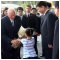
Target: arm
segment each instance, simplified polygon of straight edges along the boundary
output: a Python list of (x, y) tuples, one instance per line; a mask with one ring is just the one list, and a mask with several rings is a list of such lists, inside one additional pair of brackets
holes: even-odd
[(48, 16), (47, 23), (48, 35), (48, 47), (52, 48), (53, 41), (54, 31), (55, 22), (57, 19), (55, 15), (51, 14)]
[(6, 48), (11, 49), (11, 39), (7, 36), (7, 32), (5, 26), (4, 21), (1, 21), (1, 42), (3, 50), (5, 46), (5, 49), (8, 49)]
[(11, 41), (12, 45), (10, 45), (14, 48), (16, 48), (20, 46), (21, 42), (20, 43), (21, 39), (15, 39), (17, 40), (13, 40)]

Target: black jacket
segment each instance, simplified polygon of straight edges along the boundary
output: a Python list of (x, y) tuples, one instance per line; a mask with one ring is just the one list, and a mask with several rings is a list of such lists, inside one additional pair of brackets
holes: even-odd
[(59, 59), (59, 20), (57, 20), (55, 24), (54, 36), (53, 45), (53, 53), (52, 58), (55, 59)]
[(23, 21), (24, 28), (29, 28), (27, 27), (34, 28), (35, 28), (35, 16), (32, 14), (31, 13), (29, 17), (27, 17), (26, 13), (25, 15), (22, 16), (25, 18)]
[[(18, 16), (15, 17), (14, 22), (14, 28), (12, 25), (10, 20), (8, 16), (6, 16), (2, 18), (1, 21), (1, 43), (2, 53), (10, 56), (10, 55), (14, 54), (11, 52), (15, 52), (16, 54), (17, 49), (13, 49), (11, 46), (11, 40), (14, 39), (18, 38), (18, 34), (17, 34), (19, 29), (21, 25), (21, 21)], [(8, 57), (7, 56), (7, 58), (8, 58)]]
[(48, 47), (48, 44), (53, 44), (53, 42), (54, 30), (55, 22), (58, 18), (54, 15), (56, 14), (54, 14), (48, 10), (44, 16), (43, 18), (43, 20), (44, 18), (43, 23), (41, 27), (42, 40), (42, 43), (44, 47)]

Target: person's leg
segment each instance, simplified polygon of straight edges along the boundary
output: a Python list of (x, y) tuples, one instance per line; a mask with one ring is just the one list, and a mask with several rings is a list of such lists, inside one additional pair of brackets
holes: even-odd
[(42, 57), (45, 56), (45, 50), (42, 46)]
[(37, 36), (35, 34), (34, 39), (35, 37), (35, 43), (34, 47), (37, 55), (38, 55), (37, 43)]
[(48, 58), (51, 59), (52, 59), (52, 48), (49, 48), (48, 51), (49, 55), (48, 53)]
[(46, 48), (45, 51), (45, 58), (47, 59), (51, 59), (52, 57), (52, 49), (50, 49)]

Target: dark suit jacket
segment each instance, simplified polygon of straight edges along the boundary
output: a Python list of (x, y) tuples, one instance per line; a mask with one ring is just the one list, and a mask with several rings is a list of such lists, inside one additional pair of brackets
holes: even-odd
[(57, 20), (55, 24), (54, 36), (53, 45), (53, 53), (52, 58), (55, 59), (59, 59), (59, 20)]
[(44, 18), (43, 23), (41, 27), (42, 40), (42, 43), (43, 47), (46, 47), (44, 48), (48, 47), (48, 44), (53, 44), (53, 40), (54, 32), (55, 20), (56, 22), (57, 18), (55, 15), (56, 14), (54, 14), (48, 10), (44, 16), (43, 20)]
[[(29, 17), (27, 17), (26, 13), (24, 16), (23, 14), (22, 26), (25, 28), (29, 28), (27, 27), (31, 28), (35, 28), (33, 29), (37, 32), (39, 32), (39, 25), (40, 27), (39, 23), (40, 25), (39, 19), (36, 15), (32, 14), (31, 13)], [(34, 47), (37, 54), (37, 36), (34, 36), (35, 40), (35, 44)]]
[(35, 22), (36, 20), (35, 26), (36, 32), (40, 34), (41, 32), (41, 17), (39, 17), (35, 15)]
[(34, 28), (35, 28), (35, 16), (32, 14), (31, 13), (29, 17), (27, 17), (26, 13), (24, 16), (23, 14), (24, 19), (21, 21), (23, 21), (22, 25), (23, 23), (24, 28), (29, 28), (27, 27)]
[[(9, 55), (14, 53), (11, 52), (15, 52), (15, 54), (17, 49), (14, 50), (11, 46), (11, 40), (14, 39), (18, 38), (18, 34), (17, 34), (19, 29), (21, 25), (21, 22), (19, 21), (21, 21), (18, 16), (15, 17), (14, 22), (14, 28), (12, 25), (10, 20), (8, 16), (6, 16), (2, 18), (1, 21), (1, 44), (2, 52), (7, 55), (8, 54)], [(8, 58), (8, 57), (7, 56), (7, 58)]]

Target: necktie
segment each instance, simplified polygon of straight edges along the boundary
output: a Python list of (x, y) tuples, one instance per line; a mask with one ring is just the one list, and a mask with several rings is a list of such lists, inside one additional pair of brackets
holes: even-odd
[(28, 19), (30, 15), (28, 13)]
[(14, 21), (10, 22), (12, 23), (12, 26), (14, 26)]
[(22, 21), (22, 16), (20, 16), (20, 17)]

